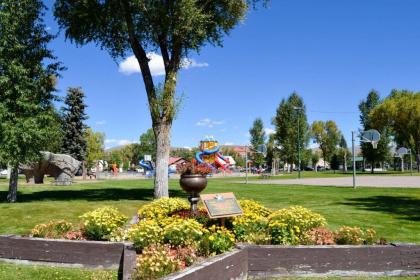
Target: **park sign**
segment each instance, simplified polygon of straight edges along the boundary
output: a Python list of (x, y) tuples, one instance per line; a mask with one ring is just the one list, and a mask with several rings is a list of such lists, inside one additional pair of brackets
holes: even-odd
[(221, 218), (237, 216), (244, 214), (240, 206), (233, 193), (222, 193), (218, 194), (209, 194), (199, 195), (204, 204), (209, 217), (213, 219), (217, 218)]

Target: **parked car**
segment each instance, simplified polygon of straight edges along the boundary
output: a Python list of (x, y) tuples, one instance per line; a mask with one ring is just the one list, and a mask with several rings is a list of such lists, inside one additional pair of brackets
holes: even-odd
[(314, 168), (309, 166), (307, 166), (303, 168), (305, 169), (303, 170), (308, 171), (314, 171)]

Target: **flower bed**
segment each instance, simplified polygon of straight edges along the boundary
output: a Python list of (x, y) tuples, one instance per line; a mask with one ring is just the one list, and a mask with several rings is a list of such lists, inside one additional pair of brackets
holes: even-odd
[(138, 224), (126, 226), (128, 219), (114, 208), (106, 207), (81, 215), (81, 224), (78, 228), (64, 221), (58, 221), (36, 226), (32, 232), (33, 236), (51, 238), (123, 241), (132, 241), (138, 254), (135, 279), (156, 279), (189, 266), (200, 259), (224, 253), (233, 249), (236, 243), (243, 243), (259, 245), (325, 245), (344, 244), (357, 245), (378, 243), (374, 230), (343, 226), (336, 231), (328, 230), (326, 219), (321, 215), (303, 207), (295, 206), (273, 211), (252, 200), (239, 200), (244, 215), (225, 220), (224, 227), (219, 225), (219, 221), (207, 218), (204, 209), (200, 207), (198, 215), (192, 216), (188, 210), (190, 206), (186, 200), (175, 198), (164, 198), (152, 202), (138, 209)]

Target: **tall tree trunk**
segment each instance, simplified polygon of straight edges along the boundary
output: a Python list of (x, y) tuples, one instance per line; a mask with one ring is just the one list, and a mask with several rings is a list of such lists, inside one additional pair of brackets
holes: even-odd
[(83, 180), (86, 180), (87, 176), (87, 171), (86, 162), (84, 159), (82, 162), (82, 176)]
[(344, 155), (343, 164), (344, 162), (344, 172), (346, 173), (348, 169), (347, 166), (347, 152), (345, 152)]
[(11, 168), (11, 172), (9, 182), (9, 189), (7, 197), (7, 201), (11, 203), (12, 203), (16, 202), (17, 198), (18, 177), (18, 167), (16, 166)]
[(325, 155), (323, 159), (324, 163), (324, 171), (326, 171), (327, 170), (326, 165), (326, 159)]
[(168, 169), (170, 149), (170, 136), (171, 124), (161, 124), (154, 125), (154, 130), (156, 138), (157, 149), (156, 158), (156, 163), (154, 189), (154, 198), (169, 197), (168, 186)]
[(8, 165), (7, 168), (7, 178), (9, 181), (11, 174), (11, 169), (12, 169), (10, 165)]
[(417, 171), (420, 172), (420, 154), (419, 152), (416, 156), (417, 166)]
[(375, 162), (376, 161), (371, 161), (371, 174), (374, 174)]

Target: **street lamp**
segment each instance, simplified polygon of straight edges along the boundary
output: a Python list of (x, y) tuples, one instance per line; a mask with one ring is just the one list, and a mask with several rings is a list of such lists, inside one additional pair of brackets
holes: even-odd
[(293, 109), (298, 112), (298, 145), (297, 143), (298, 149), (298, 177), (300, 180), (301, 176), (301, 161), (300, 144), (300, 112), (304, 110), (304, 108), (302, 107), (293, 106)]

